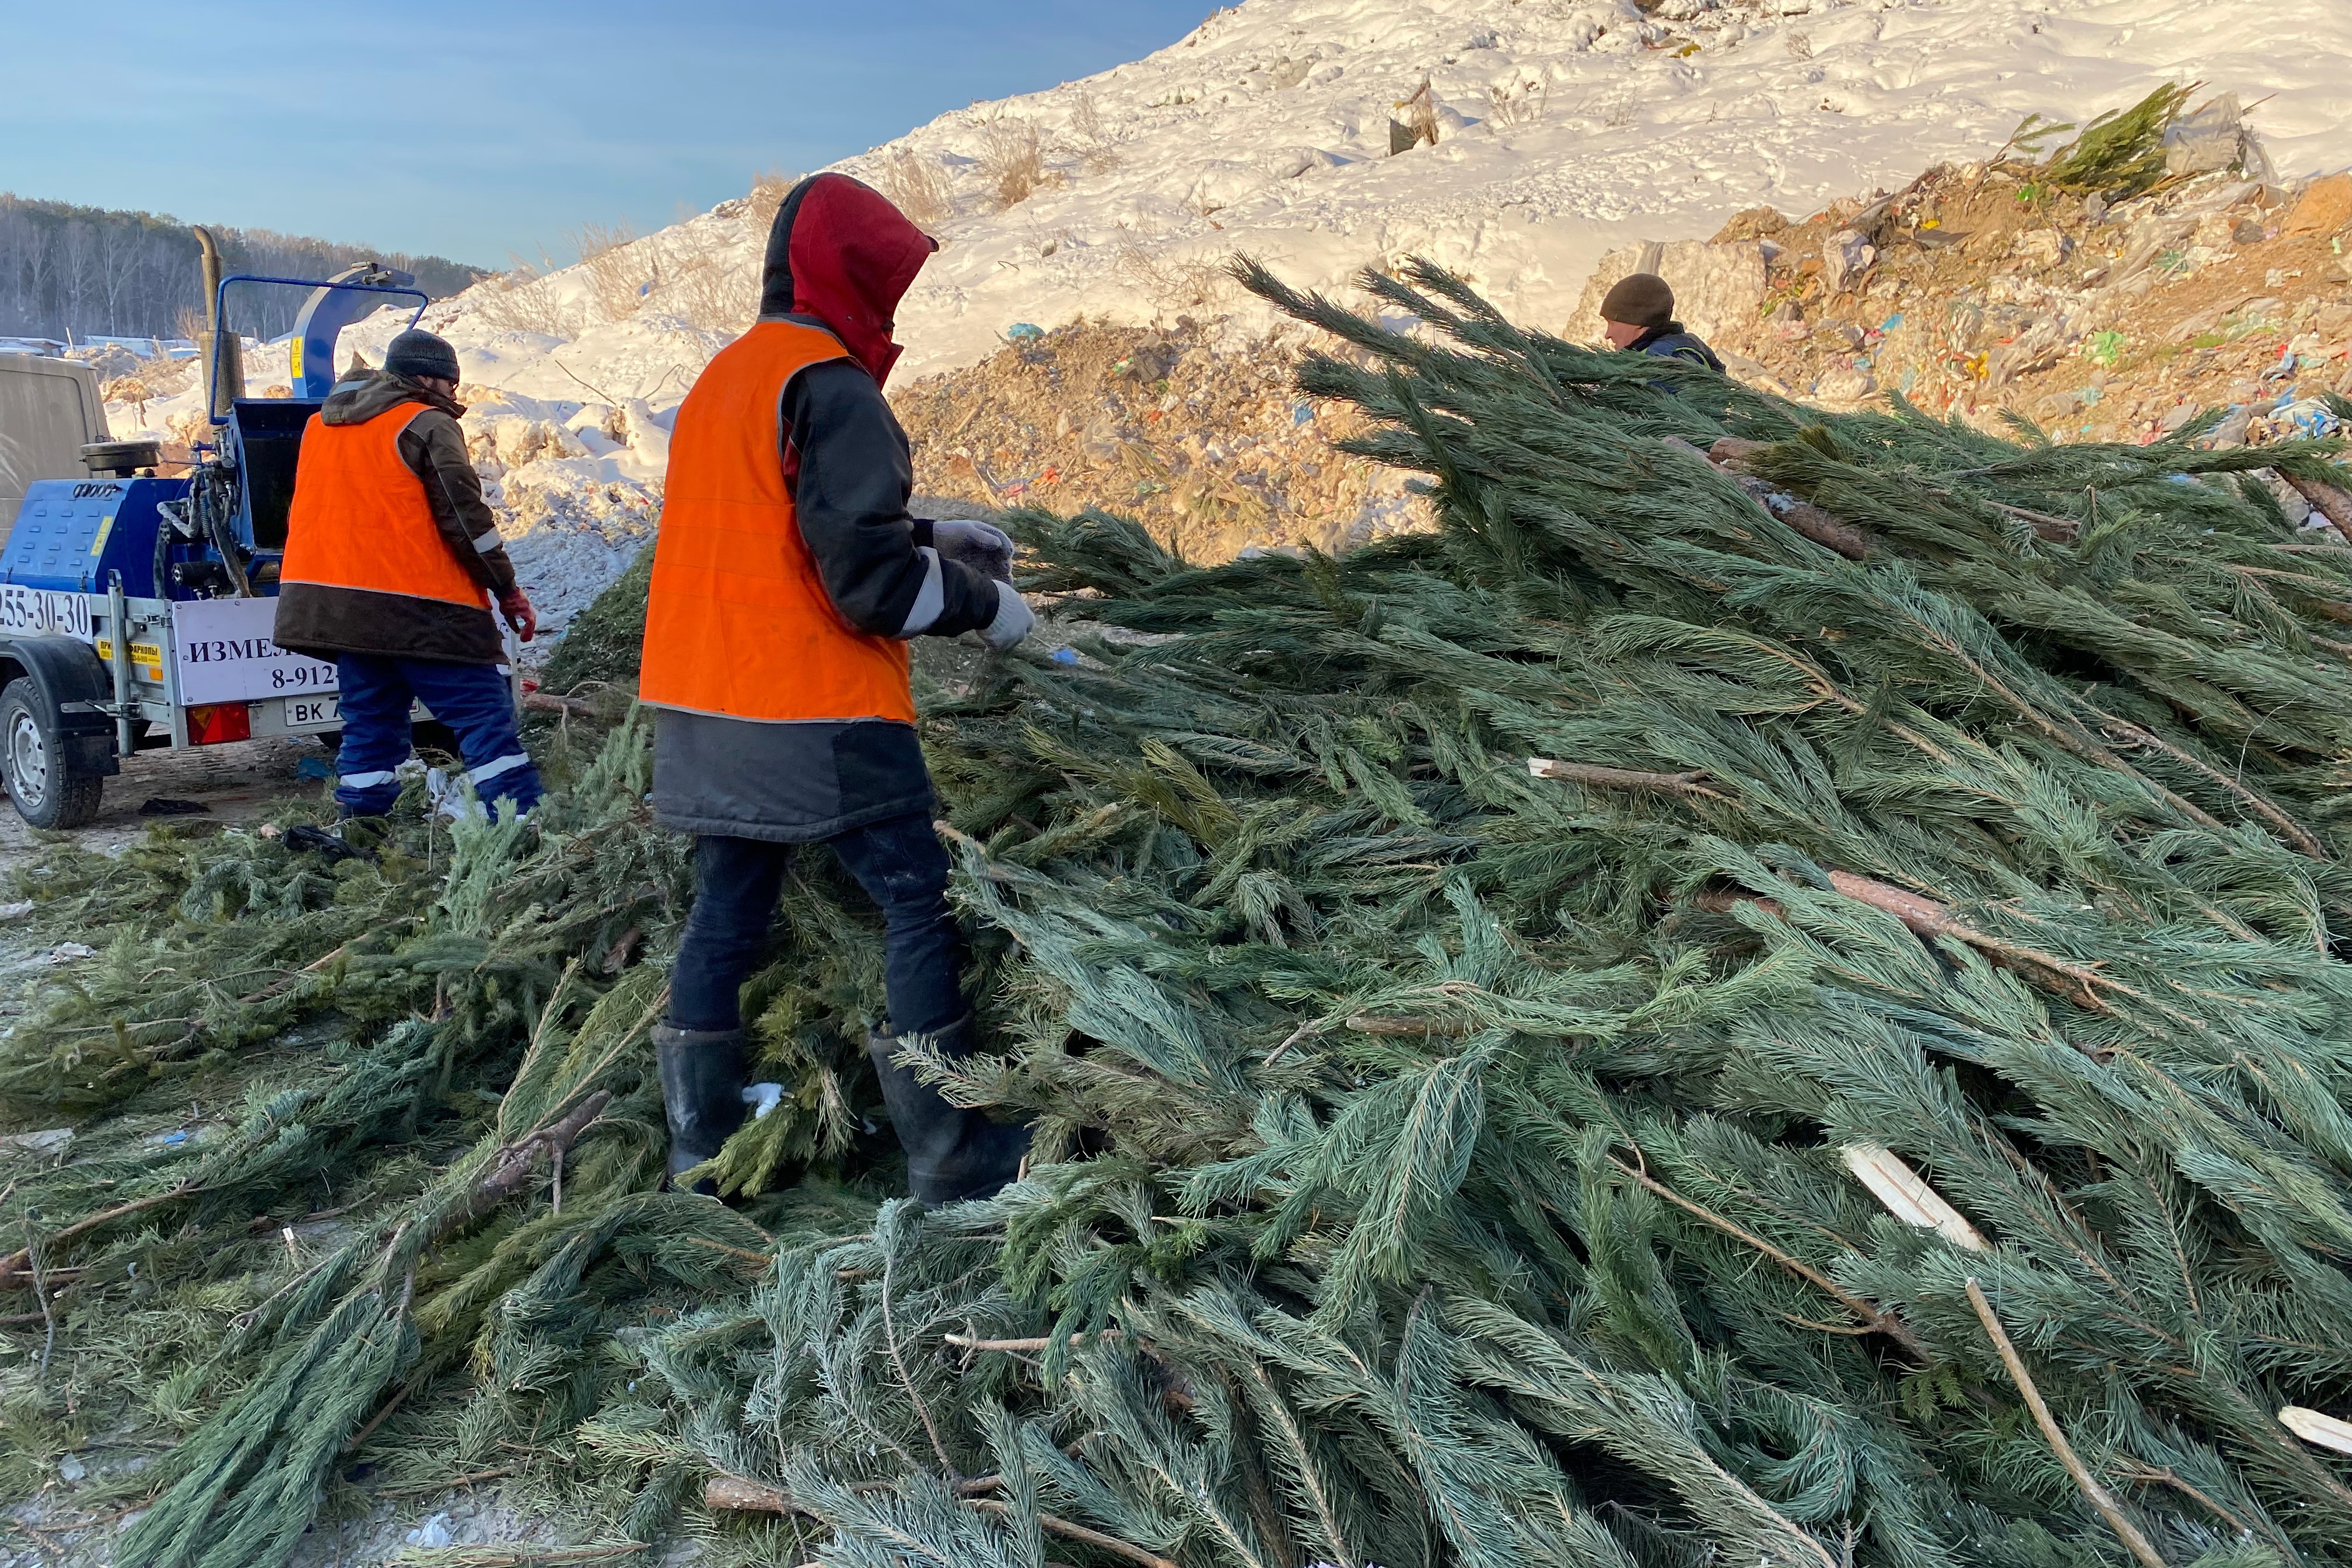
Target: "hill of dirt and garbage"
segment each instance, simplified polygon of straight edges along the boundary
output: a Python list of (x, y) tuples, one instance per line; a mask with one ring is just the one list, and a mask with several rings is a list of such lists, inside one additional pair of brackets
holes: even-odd
[(1332, 450), (1332, 442), (1362, 434), (1369, 426), (1351, 406), (1300, 394), (1295, 379), (1309, 346), (1296, 330), (1246, 336), (1227, 321), (1185, 317), (1162, 329), (1083, 322), (1023, 338), (974, 366), (913, 383), (893, 394), (893, 405), (915, 445), (919, 489), (982, 506), (1035, 505), (1062, 510), (1103, 507), (1133, 518), (1189, 559), (1214, 563), (1253, 549), (1305, 545), (1333, 552), (1387, 537), (1424, 516), (1398, 476)]
[[(2219, 121), (2227, 156), (2116, 198), (2047, 179), (2026, 156), (1936, 166), (1895, 192), (1845, 197), (1798, 218), (1762, 206), (1734, 215), (1712, 240), (1628, 245), (1606, 256), (1561, 333), (1573, 342), (1599, 342), (1598, 300), (1627, 271), (1657, 270), (1676, 286), (1683, 315), (1750, 385), (1828, 409), (1858, 409), (1896, 395), (1916, 408), (1999, 430), (2022, 419), (2058, 442), (2153, 441), (2210, 409), (2221, 416), (2201, 439), (2221, 446), (2328, 435), (2337, 426), (2323, 395), (2352, 387), (2352, 172), (2301, 182), (2278, 179), (2232, 110)], [(1360, 428), (1349, 413), (1285, 389), (1303, 348), (1293, 334), (1251, 336), (1230, 317), (1185, 317), (1158, 329), (1085, 322), (1021, 338), (975, 366), (908, 384), (893, 400), (916, 443), (923, 489), (983, 505), (1102, 506), (1135, 517), (1193, 560), (1222, 560), (1252, 547), (1345, 548), (1426, 521), (1396, 477), (1328, 448)], [(2276, 494), (2299, 522), (2312, 512), (2309, 500), (2282, 483)]]
[(1753, 385), (1828, 407), (1853, 408), (1896, 395), (1927, 412), (1998, 428), (2021, 419), (2057, 441), (2150, 441), (2211, 408), (2224, 416), (2206, 438), (2225, 444), (2325, 434), (2335, 428), (2320, 395), (2352, 385), (2352, 172), (2302, 182), (2277, 178), (2228, 103), (2214, 126), (2224, 145), (2210, 169), (2173, 171), (2144, 194), (2063, 180), (2023, 156), (1932, 168), (1898, 190), (1842, 199), (1803, 218), (1760, 207), (1737, 214), (1711, 241), (1631, 247), (1612, 253), (1594, 275), (1568, 333), (1582, 342), (1598, 331), (1597, 301), (1614, 279), (1636, 269), (1658, 270), (1678, 285), (1685, 314)]

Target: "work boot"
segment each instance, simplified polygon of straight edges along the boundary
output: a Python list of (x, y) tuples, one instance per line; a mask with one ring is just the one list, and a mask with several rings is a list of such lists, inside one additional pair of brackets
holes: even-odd
[[(672, 1179), (714, 1157), (744, 1120), (745, 1030), (685, 1031), (663, 1023), (654, 1029), (654, 1037), (670, 1140), (667, 1171)], [(707, 1178), (694, 1184), (694, 1192), (714, 1196), (717, 1185)]]
[[(869, 1032), (868, 1048), (879, 1078), (894, 1130), (907, 1155), (910, 1193), (928, 1208), (960, 1201), (990, 1197), (1015, 1179), (1031, 1143), (1028, 1126), (994, 1122), (984, 1110), (954, 1106), (935, 1088), (921, 1081), (914, 1069), (894, 1061), (900, 1039), (885, 1029)], [(969, 1013), (933, 1037), (941, 1055), (952, 1058), (970, 1056), (976, 1041), (976, 1019)]]

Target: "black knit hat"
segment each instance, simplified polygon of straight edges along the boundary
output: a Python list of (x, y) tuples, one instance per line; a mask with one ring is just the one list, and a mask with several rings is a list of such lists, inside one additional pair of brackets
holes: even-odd
[(1647, 273), (1633, 273), (1619, 280), (1606, 294), (1599, 311), (1604, 321), (1645, 328), (1665, 328), (1673, 320), (1675, 306), (1674, 291), (1661, 277)]
[(443, 339), (425, 331), (411, 329), (394, 337), (387, 348), (383, 368), (394, 374), (408, 379), (437, 378), (454, 382), (462, 380), (456, 351)]

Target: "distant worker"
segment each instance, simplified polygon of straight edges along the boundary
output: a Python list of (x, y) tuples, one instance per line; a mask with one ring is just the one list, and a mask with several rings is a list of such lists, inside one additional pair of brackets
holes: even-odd
[(987, 523), (911, 518), (911, 450), (881, 391), (900, 348), (891, 340), (895, 310), (936, 245), (875, 190), (839, 174), (805, 179), (786, 196), (768, 237), (757, 322), (704, 368), (676, 416), (645, 632), (639, 695), (659, 712), (652, 803), (663, 826), (696, 836), (697, 894), (676, 962), (667, 1016), (655, 1034), (675, 1176), (712, 1157), (743, 1120), (747, 1053), (738, 993), (762, 955), (793, 846), (825, 842), (883, 911), (888, 1022), (867, 1039), (916, 1197), (929, 1205), (992, 1194), (1016, 1175), (1029, 1131), (954, 1106), (894, 1058), (901, 1037), (918, 1037), (950, 1058), (973, 1051), (977, 1024), (961, 989), (966, 949), (946, 897), (950, 864), (932, 826), (933, 792), (915, 728), (908, 639), (978, 631), (992, 648), (1011, 648), (1031, 631), (1033, 615), (1009, 582), (1012, 542)]
[(450, 345), (432, 333), (410, 329), (391, 340), (383, 369), (338, 384), (304, 432), (298, 466), (273, 637), (280, 647), (336, 664), (342, 729), (335, 796), (346, 819), (387, 816), (400, 793), (395, 770), (412, 755), (411, 705), (416, 699), (456, 734), (468, 781), (486, 807), (506, 800), (526, 812), (541, 798), (541, 783), (520, 738), (503, 640), (490, 602), (524, 642), (535, 635), (535, 611), (519, 585), (459, 427), (458, 361)]
[(1707, 344), (1675, 320), (1674, 291), (1663, 278), (1648, 273), (1633, 273), (1617, 281), (1606, 295), (1600, 310), (1607, 340), (1612, 349), (1656, 357), (1680, 359), (1722, 373), (1726, 367)]

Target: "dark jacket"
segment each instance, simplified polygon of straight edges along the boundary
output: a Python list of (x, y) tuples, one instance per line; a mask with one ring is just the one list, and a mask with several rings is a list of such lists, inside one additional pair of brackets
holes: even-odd
[[(379, 370), (336, 386), (323, 405), (320, 420), (331, 426), (363, 424), (403, 402), (425, 403), (399, 436), (395, 450), (420, 481), (441, 537), (471, 577), (498, 596), (515, 586), (515, 575), (457, 423), (464, 405), (415, 382)], [(297, 583), (281, 587), (274, 638), (282, 647), (328, 660), (342, 653), (466, 663), (499, 663), (506, 657), (499, 626), (489, 609), (376, 591)]]
[[(988, 626), (999, 608), (995, 585), (982, 574), (931, 549), (931, 523), (908, 515), (913, 475), (909, 445), (880, 389), (898, 350), (888, 335), (897, 306), (932, 245), (877, 194), (843, 175), (805, 180), (785, 200), (772, 228), (763, 272), (760, 316), (824, 328), (842, 342), (851, 357), (807, 367), (788, 383), (780, 397), (780, 459), (802, 533), (834, 606), (851, 626), (876, 637), (950, 636)], [(677, 831), (787, 842), (818, 841), (861, 826), (931, 807), (932, 788), (913, 727), (884, 720), (764, 722), (663, 709), (658, 719), (653, 803), (661, 824)]]
[[(810, 366), (788, 382), (782, 399), (780, 427), (786, 487), (793, 497), (800, 531), (820, 572), (828, 596), (845, 621), (873, 636), (899, 637), (932, 572), (923, 550), (932, 545), (930, 521), (908, 514), (913, 482), (910, 444), (880, 389), (857, 362), (849, 358)], [(998, 609), (994, 584), (986, 575), (959, 562), (941, 560), (937, 573), (941, 612), (922, 632), (949, 637), (987, 626)], [(804, 312), (790, 312), (785, 319), (820, 327), (824, 323)]]
[(1662, 327), (1652, 328), (1626, 346), (1626, 351), (1661, 358), (1675, 358), (1703, 365), (1722, 374), (1727, 368), (1707, 344), (1696, 334), (1689, 331), (1678, 321), (1670, 321)]

